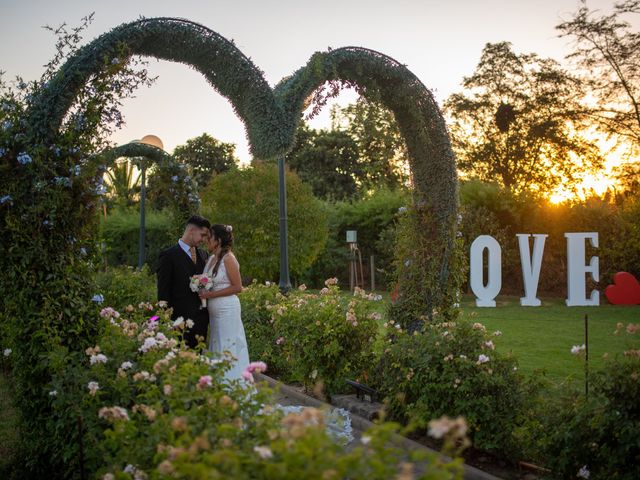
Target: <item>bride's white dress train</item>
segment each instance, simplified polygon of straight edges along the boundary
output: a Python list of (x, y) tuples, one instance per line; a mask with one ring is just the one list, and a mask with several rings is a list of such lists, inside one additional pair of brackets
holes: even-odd
[[(207, 303), (210, 325), (209, 342), (208, 347), (209, 351), (220, 354), (227, 351), (236, 359), (233, 363), (231, 369), (225, 373), (225, 379), (230, 380), (242, 379), (242, 373), (249, 364), (249, 358), (247, 341), (241, 317), (241, 307), (237, 295), (231, 295), (209, 299)], [(336, 441), (345, 444), (353, 441), (353, 434), (349, 412), (340, 408), (335, 408), (323, 413), (328, 434)], [(219, 266), (218, 271), (213, 279), (215, 292), (231, 286), (223, 260)], [(300, 413), (305, 407), (276, 405), (285, 415), (291, 413)], [(215, 259), (212, 255), (203, 272), (211, 275)]]
[[(242, 373), (249, 363), (248, 347), (241, 317), (241, 307), (237, 295), (229, 295), (220, 297), (209, 299), (207, 305), (209, 315), (210, 329), (208, 349), (213, 352), (220, 353), (227, 351), (236, 359), (233, 363), (231, 369), (225, 373), (225, 378), (230, 380), (242, 378)], [(222, 261), (213, 280), (214, 284), (213, 290), (218, 291), (231, 286), (226, 270), (224, 261)], [(203, 272), (211, 274), (215, 261), (212, 255)]]

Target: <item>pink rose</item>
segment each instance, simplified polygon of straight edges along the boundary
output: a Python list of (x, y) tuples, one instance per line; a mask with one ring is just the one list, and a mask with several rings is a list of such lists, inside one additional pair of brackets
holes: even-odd
[(209, 375), (203, 375), (205, 376), (201, 376), (198, 382), (198, 386), (202, 388), (206, 387), (210, 387), (212, 384), (212, 377)]

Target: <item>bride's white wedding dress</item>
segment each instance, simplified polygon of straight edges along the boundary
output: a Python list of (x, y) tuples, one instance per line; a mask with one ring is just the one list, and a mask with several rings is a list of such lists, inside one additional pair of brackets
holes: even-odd
[[(209, 315), (210, 329), (208, 350), (221, 354), (227, 350), (236, 359), (233, 363), (232, 368), (225, 373), (225, 379), (242, 379), (242, 373), (249, 364), (248, 348), (244, 329), (241, 317), (241, 306), (236, 294), (208, 299), (207, 306)], [(218, 291), (231, 286), (226, 270), (224, 261), (221, 261), (217, 273), (213, 279), (214, 285), (213, 290)], [(215, 257), (211, 256), (203, 272), (212, 275), (212, 270), (215, 263)]]
[[(224, 374), (227, 380), (242, 379), (242, 373), (249, 364), (248, 348), (244, 328), (241, 317), (241, 307), (237, 294), (209, 299), (207, 303), (210, 324), (209, 343), (208, 347), (209, 351), (221, 354), (226, 351), (230, 352), (236, 360), (230, 369)], [(349, 412), (340, 408), (335, 408), (324, 412), (326, 429), (330, 436), (339, 443), (348, 444), (353, 440), (353, 434)], [(231, 286), (223, 260), (219, 266), (217, 274), (213, 279), (214, 285), (213, 290), (218, 291)], [(306, 407), (300, 406), (285, 406), (278, 404), (274, 405), (285, 414), (301, 412)], [(212, 270), (215, 263), (215, 257), (211, 256), (205, 267), (204, 272), (212, 276)]]

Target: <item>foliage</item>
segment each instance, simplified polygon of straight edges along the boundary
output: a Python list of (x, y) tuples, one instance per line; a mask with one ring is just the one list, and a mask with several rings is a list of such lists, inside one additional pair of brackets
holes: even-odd
[[(249, 168), (217, 175), (202, 193), (203, 204), (202, 213), (215, 223), (229, 224), (233, 226), (234, 236), (234, 249), (239, 260), (243, 276), (257, 279), (261, 281), (277, 279), (280, 268), (278, 255), (274, 253), (279, 251), (278, 169), (274, 164), (258, 163)], [(311, 265), (324, 246), (327, 236), (327, 231), (325, 211), (320, 201), (314, 197), (308, 186), (302, 183), (295, 173), (288, 171), (286, 176), (289, 250), (290, 271), (293, 276), (299, 275)]]
[[(622, 355), (617, 355), (606, 361), (604, 368), (592, 373), (588, 399), (583, 392), (571, 392), (554, 404), (542, 403), (534, 418), (524, 431), (533, 450), (530, 454), (537, 457), (557, 475), (563, 478), (573, 477), (582, 469), (586, 469), (592, 479), (633, 479), (640, 475), (640, 413), (637, 400), (640, 390), (640, 350), (629, 349)], [(631, 331), (635, 333), (639, 326), (630, 323)]]
[(333, 111), (333, 128), (339, 131), (343, 131), (356, 141), (362, 170), (362, 183), (365, 187), (372, 188), (384, 187), (393, 189), (407, 185), (409, 180), (408, 169), (408, 154), (406, 145), (399, 127), (392, 112), (387, 109), (380, 99), (373, 96), (359, 98), (355, 103), (338, 110)]
[(579, 83), (554, 60), (540, 58), (534, 54), (516, 54), (509, 43), (486, 44), (474, 74), (462, 82), (466, 92), (451, 95), (444, 105), (452, 121), (450, 127), (459, 167), (465, 174), (475, 176), (485, 181), (497, 181), (506, 188), (515, 192), (528, 191), (547, 193), (562, 184), (570, 186), (584, 173), (599, 167), (603, 163), (598, 148), (580, 133), (579, 113), (582, 107), (579, 102), (583, 96)]
[(117, 309), (123, 309), (130, 305), (136, 305), (156, 298), (156, 276), (145, 266), (141, 271), (128, 266), (120, 266), (118, 267), (110, 267), (103, 271), (96, 272), (96, 291), (103, 296), (105, 305), (110, 305)]
[(391, 288), (392, 264), (395, 241), (395, 231), (398, 212), (411, 202), (410, 193), (406, 190), (400, 189), (390, 190), (381, 188), (359, 198), (333, 203), (327, 203), (326, 208), (328, 217), (329, 237), (325, 248), (311, 268), (301, 279), (306, 285), (321, 288), (325, 278), (338, 277), (341, 284), (349, 285), (348, 266), (350, 252), (345, 240), (347, 230), (357, 230), (358, 246), (361, 252), (364, 265), (365, 286), (369, 284), (370, 275), (369, 268), (369, 257), (375, 255), (376, 279), (377, 288)]
[[(397, 299), (390, 306), (388, 312), (389, 317), (410, 333), (423, 330), (426, 323), (454, 320), (457, 317), (461, 286), (466, 273), (466, 257), (459, 238), (450, 246), (438, 242), (430, 212), (420, 203), (406, 209), (400, 217), (396, 231), (396, 241), (393, 259)], [(437, 276), (428, 273), (438, 268), (439, 260), (443, 256), (449, 258), (448, 270), (444, 269)], [(458, 236), (452, 227), (450, 234), (452, 238)]]
[(315, 131), (302, 122), (296, 134), (296, 140), (293, 148), (286, 156), (287, 165), (300, 176), (301, 180), (312, 187), (315, 196), (329, 200), (344, 200), (355, 196), (358, 190), (358, 184), (362, 177), (362, 165), (360, 164), (357, 144), (347, 133), (335, 130), (325, 131)]
[(237, 164), (239, 160), (235, 157), (235, 144), (222, 142), (203, 132), (203, 134), (197, 137), (187, 140), (185, 144), (176, 147), (173, 154), (178, 162), (186, 166), (199, 189), (204, 189), (215, 175), (237, 168)]
[(557, 25), (561, 37), (567, 37), (574, 41), (573, 50), (567, 58), (574, 60), (581, 72), (581, 78), (598, 103), (586, 111), (587, 117), (607, 135), (616, 139), (631, 157), (640, 151), (640, 67), (637, 61), (637, 53), (640, 49), (640, 35), (629, 20), (630, 15), (640, 14), (640, 2), (636, 0), (626, 0), (613, 4), (613, 13), (605, 14), (589, 9), (585, 2), (571, 18)]
[(254, 283), (241, 294), (243, 309), (243, 318), (250, 349), (275, 367), (281, 378), (299, 382), (310, 390), (316, 386), (326, 389), (326, 393), (331, 394), (341, 391), (344, 387), (346, 378), (366, 379), (373, 359), (373, 347), (376, 337), (380, 315), (374, 311), (372, 302), (376, 297), (358, 289), (354, 296), (342, 296), (335, 279), (330, 279), (319, 293), (304, 293), (304, 286), (285, 297), (280, 293), (275, 285), (262, 285)]
[[(133, 164), (140, 170), (144, 169), (151, 172), (151, 178), (148, 184), (149, 193), (147, 193), (152, 207), (158, 209), (171, 209), (177, 214), (173, 217), (178, 221), (174, 226), (182, 228), (185, 220), (189, 217), (190, 212), (197, 211), (199, 204), (199, 199), (195, 184), (183, 164), (176, 162), (175, 158), (156, 146), (135, 141), (130, 143), (111, 148), (101, 153), (98, 157), (106, 164), (112, 163), (121, 158), (130, 158)], [(153, 179), (161, 177), (164, 182), (161, 189)], [(163, 198), (160, 203), (157, 198)]]
[[(102, 238), (105, 246), (104, 258), (107, 265), (114, 266), (127, 265), (137, 267), (139, 256), (140, 213), (137, 209), (116, 209), (109, 212), (106, 217), (101, 219)], [(175, 213), (168, 209), (163, 211), (145, 210), (145, 264), (155, 271), (157, 267), (158, 258), (160, 251), (175, 243), (180, 236), (184, 223), (183, 218), (176, 219)], [(175, 226), (181, 225), (180, 229)]]
[(450, 417), (461, 415), (467, 419), (473, 444), (478, 448), (508, 455), (514, 453), (515, 444), (513, 434), (519, 417), (526, 405), (527, 392), (523, 378), (517, 371), (517, 362), (509, 355), (502, 355), (495, 348), (496, 336), (488, 333), (482, 324), (465, 321), (435, 323), (428, 325), (422, 333), (409, 334), (397, 323), (391, 321), (387, 326), (389, 331), (388, 340), (375, 378), (376, 386), (386, 398), (388, 412), (392, 418), (404, 421), (413, 421), (424, 426), (431, 419), (446, 415)]
[[(217, 475), (223, 478), (321, 478), (389, 478), (399, 470), (402, 451), (389, 445), (390, 434), (397, 429), (392, 425), (379, 426), (366, 433), (371, 439), (369, 446), (347, 451), (326, 433), (322, 411), (313, 409), (284, 416), (274, 406), (268, 390), (239, 380), (224, 380), (223, 375), (230, 365), (230, 358), (200, 353), (185, 348), (179, 340), (184, 323), (171, 322), (169, 312), (158, 306), (144, 303), (121, 312), (108, 308), (101, 311), (100, 334), (93, 345), (84, 352), (72, 352), (62, 347), (51, 353), (50, 360), (57, 372), (47, 389), (53, 405), (53, 415), (47, 420), (55, 437), (48, 439), (60, 447), (55, 453), (65, 459), (66, 470), (53, 472), (55, 478), (80, 478), (84, 475), (101, 478), (201, 478)], [(432, 478), (461, 477), (460, 461), (447, 464), (434, 457), (428, 471)]]
[(132, 162), (127, 159), (115, 162), (105, 173), (108, 179), (107, 190), (108, 195), (115, 205), (121, 208), (131, 207), (134, 203), (134, 197), (140, 192), (141, 176), (139, 171), (136, 177), (135, 167)]

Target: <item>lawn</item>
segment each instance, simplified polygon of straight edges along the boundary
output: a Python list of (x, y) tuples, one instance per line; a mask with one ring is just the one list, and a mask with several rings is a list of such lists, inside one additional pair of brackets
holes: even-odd
[[(522, 372), (530, 374), (537, 370), (544, 371), (547, 377), (555, 383), (566, 381), (584, 381), (584, 363), (582, 358), (570, 354), (571, 346), (585, 344), (584, 316), (588, 315), (589, 331), (589, 362), (591, 371), (604, 365), (603, 355), (607, 353), (612, 356), (630, 348), (640, 348), (640, 334), (630, 335), (623, 331), (618, 335), (613, 334), (617, 323), (640, 323), (640, 306), (617, 306), (606, 304), (596, 307), (566, 307), (564, 299), (554, 298), (542, 298), (542, 305), (538, 307), (521, 307), (517, 296), (498, 296), (496, 308), (480, 308), (475, 306), (475, 298), (469, 295), (464, 297), (461, 305), (462, 318), (482, 323), (486, 326), (489, 332), (500, 330), (503, 334), (495, 339), (496, 349), (503, 353), (512, 352), (518, 360)], [(377, 310), (385, 314), (389, 299), (388, 294), (381, 292), (384, 297)], [(381, 327), (381, 334), (385, 331)]]
[(528, 373), (538, 370), (544, 370), (549, 378), (555, 381), (562, 381), (568, 378), (582, 380), (584, 373), (584, 364), (582, 359), (571, 354), (570, 350), (573, 345), (582, 345), (585, 341), (585, 325), (584, 316), (588, 315), (589, 335), (589, 362), (591, 370), (603, 366), (603, 354), (616, 355), (631, 347), (639, 348), (640, 342), (638, 335), (629, 335), (623, 331), (618, 335), (613, 335), (618, 321), (624, 324), (640, 322), (640, 306), (617, 306), (605, 304), (597, 307), (566, 307), (564, 299), (550, 298), (543, 298), (541, 307), (520, 307), (519, 297), (500, 296), (496, 308), (477, 308), (473, 297), (466, 297), (461, 304), (464, 318), (469, 318), (484, 324), (489, 331), (501, 330), (502, 334), (496, 341), (497, 349), (503, 352), (512, 352), (518, 360), (522, 371)]

